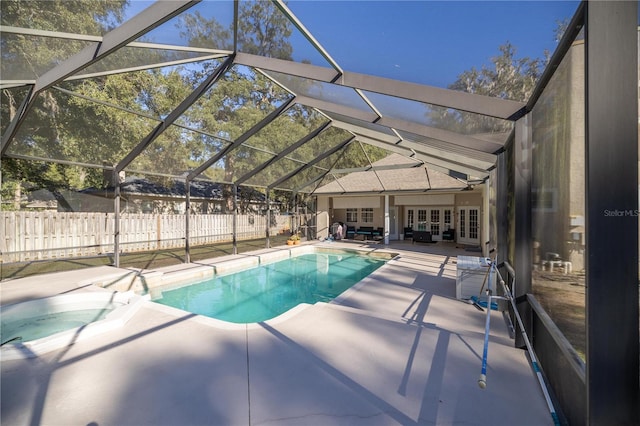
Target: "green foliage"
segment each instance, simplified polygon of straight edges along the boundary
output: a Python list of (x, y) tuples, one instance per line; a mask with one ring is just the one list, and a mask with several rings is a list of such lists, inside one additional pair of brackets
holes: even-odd
[(188, 13), (181, 15), (178, 27), (181, 37), (188, 39), (191, 46), (198, 47), (203, 47), (210, 48), (212, 42), (216, 48), (222, 49), (233, 50), (232, 32), (232, 28), (224, 28), (215, 18), (211, 19), (204, 18), (197, 10), (195, 13)]
[(299, 237), (298, 233), (293, 233), (288, 239), (288, 240), (293, 241), (299, 241), (300, 239), (300, 235)]
[[(8, 155), (56, 159), (60, 164), (34, 162), (30, 165), (13, 159), (3, 159), (3, 191), (10, 195), (33, 188), (76, 189), (104, 186), (102, 167), (110, 168), (120, 163), (206, 78), (222, 63), (220, 59), (182, 66), (169, 67), (101, 76), (64, 82), (39, 94), (8, 150)], [(260, 72), (237, 64), (225, 74), (171, 126), (145, 148), (125, 170), (133, 174), (161, 174), (160, 180), (192, 170), (214, 156), (293, 96)], [(312, 160), (348, 138), (348, 133), (331, 127), (315, 139), (276, 161), (275, 156), (326, 122), (327, 118), (308, 108), (295, 105), (249, 138), (243, 145), (229, 152), (203, 173), (214, 181), (231, 183), (244, 176), (252, 176), (246, 184), (263, 187)], [(71, 0), (67, 1), (5, 1), (1, 3), (3, 24), (8, 25), (95, 35), (103, 34), (121, 21), (127, 1), (98, 1)], [(288, 60), (292, 60), (293, 48), (289, 40), (294, 26), (271, 1), (244, 1), (239, 3), (238, 51)], [(45, 46), (39, 37), (16, 36), (15, 40), (3, 39), (2, 72), (21, 72), (28, 63), (28, 72), (35, 78), (83, 48), (88, 43), (48, 38)], [(179, 33), (192, 46), (233, 50), (233, 28), (195, 12), (181, 14), (177, 24)], [(348, 156), (335, 155), (281, 185), (292, 190), (300, 188), (336, 165), (345, 168), (366, 166), (386, 155), (386, 151), (362, 145), (354, 146)], [(156, 64), (178, 59), (181, 53), (158, 49), (127, 49), (114, 53), (83, 71), (87, 74), (143, 64)], [(4, 131), (27, 92), (24, 88), (2, 89), (2, 125)], [(293, 208), (293, 195), (278, 195), (278, 199)], [(258, 173), (256, 168), (267, 161), (273, 162)], [(311, 83), (296, 82), (307, 90)], [(93, 167), (72, 166), (68, 163), (86, 164)]]
[(292, 33), (292, 26), (285, 16), (281, 14), (274, 4), (270, 2), (257, 0), (242, 2), (239, 11), (239, 19), (238, 38), (239, 50), (248, 53), (282, 59), (291, 60), (293, 49), (288, 40)]
[[(128, 2), (124, 0), (97, 1), (75, 0), (56, 1), (42, 0), (18, 1), (4, 0), (0, 3), (1, 19), (2, 25), (31, 28), (35, 29), (94, 35), (101, 35), (122, 21), (124, 8)], [(65, 39), (36, 37), (25, 35), (3, 34), (2, 43), (2, 73), (5, 78), (10, 77), (20, 79), (35, 78), (88, 45), (87, 42)]]
[(2, 176), (2, 184), (0, 188), (0, 194), (3, 210), (19, 210), (24, 203), (30, 193), (43, 189), (51, 193), (64, 206), (65, 201), (60, 195), (63, 190), (77, 190), (91, 186), (101, 187), (103, 180), (102, 172), (95, 169), (88, 169), (78, 166), (40, 161), (26, 160), (3, 157), (0, 163), (0, 172)]
[(498, 47), (500, 55), (493, 57), (491, 61), (493, 65), (491, 68), (483, 66), (480, 71), (474, 68), (461, 74), (456, 81), (449, 88), (482, 95), (514, 100), (524, 102), (529, 98), (543, 70), (545, 62), (539, 58), (531, 59), (527, 57), (521, 58), (516, 57), (517, 50), (510, 42)]
[[(249, 130), (284, 102), (292, 96), (263, 75), (243, 66), (235, 66), (220, 79), (188, 112), (189, 125), (221, 138), (202, 145), (198, 159), (205, 161), (218, 153), (222, 149)], [(318, 126), (318, 119), (311, 117), (310, 111), (299, 108), (292, 108), (283, 115), (255, 134), (241, 146), (226, 155), (204, 174), (211, 179), (231, 182), (253, 171), (260, 165)], [(291, 24), (270, 1), (241, 2), (239, 10), (238, 44), (240, 51), (284, 59), (291, 59), (292, 49), (288, 39), (292, 32)], [(208, 21), (197, 14), (183, 18), (192, 25), (182, 33), (190, 38), (190, 44), (198, 45), (209, 39), (220, 40), (221, 45), (228, 46), (232, 29), (226, 29), (213, 19)], [(257, 185), (268, 185), (277, 171), (272, 167), (260, 174), (261, 182)], [(201, 72), (211, 72), (208, 68), (193, 71), (193, 79)]]
[[(474, 67), (462, 73), (454, 83), (449, 86), (450, 89), (481, 95), (525, 102), (531, 94), (544, 68), (546, 61), (542, 59), (520, 58), (516, 57), (516, 48), (508, 42), (498, 48), (501, 55), (493, 57), (491, 67), (483, 66), (480, 70)], [(435, 126), (465, 134), (497, 132), (502, 132), (510, 130), (511, 126), (510, 122), (479, 115), (461, 112), (439, 107), (432, 107), (427, 115)]]
[[(2, 185), (0, 185), (0, 202), (1, 200), (0, 209), (2, 211), (12, 211), (20, 209), (21, 193), (21, 182), (14, 179), (6, 180), (3, 177)], [(2, 173), (4, 177), (4, 170), (2, 170)]]
[(3, 25), (22, 26), (36, 29), (85, 34), (100, 35), (113, 27), (122, 21), (124, 9), (128, 3), (128, 0), (69, 0), (61, 1), (39, 0), (3, 0), (0, 5), (2, 13), (1, 21)]
[[(9, 153), (56, 159), (69, 159), (88, 162), (86, 154), (95, 150), (95, 146), (77, 137), (68, 137), (69, 133), (78, 125), (78, 120), (88, 118), (81, 109), (84, 105), (74, 104), (72, 99), (54, 90), (47, 90), (40, 94), (16, 138), (9, 147)], [(88, 7), (88, 2), (81, 0), (63, 1), (0, 1), (1, 21), (4, 25), (73, 33), (100, 35), (121, 22), (127, 1), (95, 1)], [(19, 202), (26, 192), (41, 188), (55, 191), (68, 188), (81, 188), (102, 180), (101, 172), (71, 165), (19, 160), (2, 157), (2, 198), (16, 201), (11, 205), (19, 207)], [(22, 79), (36, 77), (84, 47), (87, 43), (63, 39), (34, 37), (21, 35), (3, 36), (2, 49), (2, 71), (4, 76), (17, 76)], [(27, 92), (25, 88), (2, 89), (2, 127), (4, 132), (16, 113), (17, 109)], [(99, 127), (95, 119), (89, 128)]]

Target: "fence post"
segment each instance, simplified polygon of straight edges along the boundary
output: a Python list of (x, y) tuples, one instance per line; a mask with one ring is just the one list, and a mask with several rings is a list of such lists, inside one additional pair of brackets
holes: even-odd
[(270, 224), (270, 206), (269, 191), (267, 188), (266, 193), (266, 248), (270, 248), (270, 228), (269, 230)]
[(185, 180), (185, 189), (186, 193), (185, 208), (185, 263), (190, 263), (190, 181), (188, 177)]
[(238, 188), (235, 183), (233, 186), (233, 226), (232, 228), (233, 254), (237, 254), (237, 239), (236, 235), (237, 231), (237, 198)]
[[(49, 212), (45, 215), (41, 212), (0, 212), (0, 249), (3, 263), (23, 261), (66, 259), (82, 256), (105, 255), (110, 256), (113, 249), (112, 265), (120, 267), (121, 261), (121, 254), (133, 251), (153, 251), (156, 243), (160, 249), (179, 249), (188, 244), (190, 262), (191, 235), (206, 237), (206, 241), (197, 240), (197, 244), (206, 243), (229, 242), (228, 233), (232, 228), (236, 246), (238, 231), (248, 236), (255, 237), (267, 232), (270, 245), (272, 207), (270, 200), (266, 223), (256, 222), (252, 225), (247, 224), (247, 214), (241, 215), (237, 210), (234, 214), (208, 215), (190, 215), (185, 219), (175, 215), (171, 216), (129, 213), (123, 216), (119, 208), (122, 204), (122, 197), (113, 199), (114, 213), (56, 212)], [(292, 215), (275, 215), (274, 220), (274, 233), (278, 234), (278, 229), (291, 228)], [(188, 241), (180, 242), (178, 235), (188, 235)], [(161, 225), (163, 230), (161, 238), (154, 235)], [(80, 232), (84, 235), (83, 240), (76, 240)], [(307, 226), (307, 232), (311, 235), (312, 229)], [(42, 222), (46, 216), (48, 222)]]
[(116, 183), (115, 188), (114, 195), (115, 193), (114, 202), (114, 262), (114, 266), (118, 268), (120, 267), (120, 258), (119, 254), (120, 248), (119, 242), (120, 226), (120, 186), (117, 174), (114, 168), (114, 182)]

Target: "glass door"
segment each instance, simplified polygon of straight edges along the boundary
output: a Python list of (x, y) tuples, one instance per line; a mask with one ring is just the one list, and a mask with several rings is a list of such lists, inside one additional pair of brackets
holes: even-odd
[(452, 223), (452, 217), (453, 217), (451, 208), (445, 208), (443, 211), (444, 219), (443, 223), (444, 227), (444, 231), (447, 231), (453, 228), (455, 228), (454, 227)]
[(442, 223), (441, 225), (442, 212), (442, 208), (436, 208), (434, 209), (429, 209), (429, 230), (432, 234), (432, 238), (434, 241), (438, 241), (442, 239), (441, 237)]
[(416, 230), (422, 231), (426, 231), (427, 229), (427, 210), (425, 209), (417, 209), (417, 222), (413, 229)]
[(398, 238), (397, 221), (396, 211), (396, 207), (391, 207), (390, 205), (389, 210), (389, 239), (392, 240), (397, 240)]
[(480, 227), (479, 207), (458, 207), (458, 242), (473, 245), (479, 245)]

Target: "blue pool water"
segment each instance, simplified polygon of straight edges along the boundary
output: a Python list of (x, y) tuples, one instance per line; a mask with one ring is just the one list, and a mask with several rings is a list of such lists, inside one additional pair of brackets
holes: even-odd
[(155, 302), (181, 309), (190, 312), (234, 323), (247, 323), (264, 321), (275, 317), (302, 303), (312, 304), (320, 301), (327, 302), (333, 299), (384, 264), (385, 260), (372, 257), (349, 253), (334, 254), (330, 253), (315, 253), (302, 255), (229, 275), (215, 277), (209, 280), (174, 289), (163, 291), (160, 298), (154, 299)]
[(110, 307), (102, 309), (90, 309), (66, 311), (57, 312), (39, 315), (34, 317), (12, 320), (7, 320), (3, 319), (1, 326), (1, 341), (6, 342), (10, 340), (14, 340), (24, 342), (35, 340), (57, 333), (86, 325), (90, 323), (104, 319), (114, 308)]

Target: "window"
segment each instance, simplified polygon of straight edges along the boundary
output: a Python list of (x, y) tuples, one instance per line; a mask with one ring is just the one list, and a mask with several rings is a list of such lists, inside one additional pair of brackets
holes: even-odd
[(346, 222), (357, 222), (358, 220), (357, 208), (347, 208), (346, 211)]
[(548, 212), (557, 212), (558, 200), (557, 191), (555, 188), (547, 189), (539, 189), (533, 188), (531, 191), (532, 205), (533, 211)]
[(362, 208), (361, 210), (362, 220), (363, 222), (368, 223), (372, 223), (373, 221), (373, 208)]

